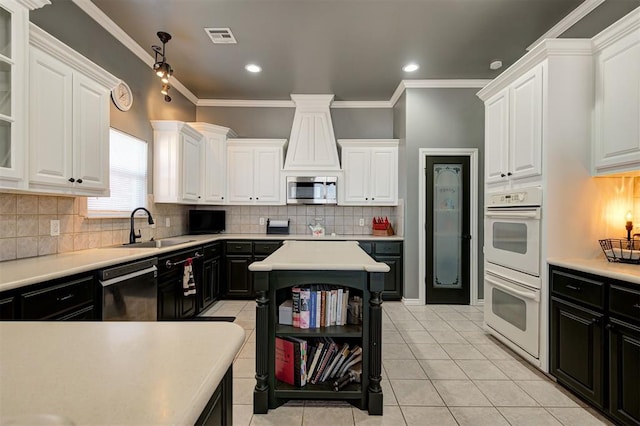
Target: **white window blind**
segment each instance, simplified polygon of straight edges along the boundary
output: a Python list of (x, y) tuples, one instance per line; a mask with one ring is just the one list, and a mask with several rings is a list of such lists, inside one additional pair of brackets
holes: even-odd
[(144, 141), (114, 129), (110, 129), (110, 197), (88, 197), (88, 216), (93, 217), (121, 217), (128, 216), (135, 207), (146, 207), (147, 189), (147, 143)]

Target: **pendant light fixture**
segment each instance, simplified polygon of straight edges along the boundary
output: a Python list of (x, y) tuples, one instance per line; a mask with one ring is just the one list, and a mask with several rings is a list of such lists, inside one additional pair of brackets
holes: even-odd
[(171, 40), (171, 35), (168, 33), (160, 31), (157, 34), (163, 46), (153, 45), (152, 48), (155, 53), (155, 62), (153, 68), (155, 73), (162, 80), (162, 88), (161, 92), (164, 96), (164, 100), (167, 102), (171, 102), (171, 97), (169, 96), (168, 91), (170, 89), (169, 80), (173, 74), (173, 70), (168, 62), (166, 62), (166, 53), (165, 46), (168, 41)]

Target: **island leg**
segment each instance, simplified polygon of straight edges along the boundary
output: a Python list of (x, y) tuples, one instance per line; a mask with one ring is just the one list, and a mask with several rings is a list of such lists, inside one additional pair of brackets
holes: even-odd
[[(257, 290), (256, 307), (256, 384), (254, 391), (254, 414), (264, 414), (268, 412), (269, 405), (268, 402), (269, 397), (268, 374), (269, 349), (268, 338), (268, 327), (269, 301), (266, 290)], [(258, 280), (261, 274), (256, 274), (256, 280)]]
[[(370, 305), (369, 350), (369, 375), (368, 398), (368, 411), (370, 415), (383, 415), (383, 393), (380, 385), (381, 381), (382, 347), (381, 349), (382, 310), (381, 306), (382, 302), (381, 295), (381, 291), (371, 291)], [(379, 274), (373, 274), (374, 276)]]

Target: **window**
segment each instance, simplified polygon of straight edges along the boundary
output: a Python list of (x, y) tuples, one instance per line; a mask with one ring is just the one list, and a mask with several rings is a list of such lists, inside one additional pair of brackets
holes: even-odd
[(146, 207), (147, 201), (147, 143), (144, 141), (114, 129), (110, 129), (110, 197), (89, 197), (87, 201), (89, 217), (128, 217), (136, 207)]

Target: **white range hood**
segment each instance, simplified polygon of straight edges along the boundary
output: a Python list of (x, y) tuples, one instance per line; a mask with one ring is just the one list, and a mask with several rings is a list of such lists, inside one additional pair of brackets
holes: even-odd
[(291, 95), (291, 97), (295, 104), (296, 108), (284, 166), (285, 174), (292, 175), (296, 172), (304, 172), (305, 175), (314, 174), (318, 176), (323, 176), (329, 173), (335, 175), (340, 169), (336, 140), (333, 129), (329, 107), (335, 95)]

